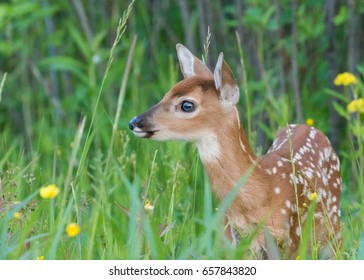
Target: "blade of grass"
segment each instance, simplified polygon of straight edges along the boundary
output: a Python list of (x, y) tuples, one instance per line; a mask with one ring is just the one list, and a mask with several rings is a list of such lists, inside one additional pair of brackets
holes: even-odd
[(313, 252), (315, 243), (314, 245), (313, 243), (311, 247), (310, 241), (313, 239), (311, 237), (315, 236), (314, 232), (312, 235), (312, 232), (314, 229), (315, 224), (314, 215), (317, 203), (314, 199), (309, 207), (308, 212), (308, 214), (303, 228), (303, 232), (299, 235), (301, 235), (301, 239), (298, 254), (299, 252), (299, 257), (302, 261), (303, 260), (307, 259), (307, 253), (309, 252), (310, 246)]
[(264, 227), (264, 232), (266, 245), (267, 259), (270, 260), (280, 260), (281, 258), (281, 256), (280, 251), (274, 238), (267, 228), (268, 227)]
[(54, 234), (52, 234), (50, 239), (51, 241), (49, 249), (46, 252), (45, 256), (47, 260), (50, 260), (57, 259), (57, 252), (61, 241), (61, 237), (65, 230), (66, 221), (67, 221), (72, 209), (73, 203), (73, 197), (71, 197), (68, 202), (66, 209), (62, 214), (63, 215), (59, 215), (57, 223), (58, 225)]
[(6, 78), (7, 77), (7, 73), (4, 73), (3, 77), (0, 84), (0, 102), (1, 104), (2, 97), (2, 93)]
[(247, 132), (249, 143), (253, 143), (251, 128), (251, 107), (249, 94), (248, 90), (247, 77), (246, 73), (247, 73), (245, 65), (243, 53), (241, 45), (241, 40), (239, 35), (237, 31), (235, 33), (238, 45), (240, 62), (241, 68), (242, 68), (244, 92), (246, 107), (245, 107), (247, 119)]
[(116, 134), (117, 133), (118, 121), (120, 117), (124, 100), (125, 97), (126, 87), (131, 66), (137, 40), (137, 36), (134, 36), (131, 47), (130, 48), (127, 60), (127, 62), (123, 76), (120, 88), (118, 100), (117, 104), (117, 108), (113, 124), (112, 130), (112, 134), (109, 146), (105, 169), (107, 170), (111, 159), (113, 149), (113, 145), (115, 140)]
[(76, 213), (77, 221), (79, 221), (79, 215), (74, 185), (70, 184), (73, 171), (77, 158), (77, 154), (80, 147), (82, 137), (86, 121), (86, 117), (83, 117), (83, 118), (77, 130), (74, 142), (73, 143), (72, 153), (68, 164), (68, 169), (67, 174), (64, 185), (63, 199), (61, 200), (63, 201), (62, 205), (64, 205), (68, 196), (68, 189), (70, 185), (71, 185), (71, 190), (75, 201), (76, 207)]

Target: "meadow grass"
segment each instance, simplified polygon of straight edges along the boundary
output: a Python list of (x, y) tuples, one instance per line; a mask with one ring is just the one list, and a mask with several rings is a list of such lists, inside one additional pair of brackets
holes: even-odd
[[(244, 237), (238, 247), (234, 247), (224, 236), (223, 215), (249, 173), (247, 173), (224, 201), (218, 203), (214, 197), (195, 148), (192, 144), (181, 142), (160, 143), (136, 138), (128, 131), (127, 124), (131, 117), (147, 109), (161, 98), (163, 90), (168, 90), (178, 79), (177, 61), (174, 54), (168, 57), (162, 67), (157, 68), (158, 80), (148, 84), (142, 84), (144, 45), (123, 37), (131, 5), (119, 23), (115, 41), (109, 52), (106, 68), (101, 79), (97, 78), (97, 70), (91, 61), (86, 75), (76, 69), (72, 70), (89, 88), (90, 94), (87, 99), (87, 109), (77, 106), (78, 114), (60, 119), (48, 103), (40, 102), (37, 119), (26, 119), (24, 135), (15, 137), (11, 125), (5, 126), (0, 139), (0, 259), (218, 259), (260, 258), (249, 251), (249, 247), (257, 231)], [(363, 199), (364, 187), (363, 179), (364, 165), (363, 144), (361, 131), (363, 124), (361, 117), (351, 119), (345, 108), (338, 107), (347, 121), (348, 132), (342, 149), (338, 152), (342, 161), (343, 188), (342, 207), (342, 224), (344, 240), (342, 247), (337, 249), (337, 259), (364, 259), (363, 219), (364, 215)], [(254, 146), (255, 140), (253, 125), (257, 112), (266, 110), (275, 130), (262, 125), (270, 138), (288, 121), (289, 101), (283, 98), (275, 100), (271, 99), (254, 103), (249, 94), (242, 47), (238, 38), (237, 50), (244, 75), (240, 87), (244, 95), (241, 102), (242, 122), (247, 124), (250, 142), (259, 154), (259, 147)], [(309, 233), (313, 231), (312, 215), (308, 215), (308, 223), (302, 226), (305, 238), (300, 247), (299, 255), (307, 260), (320, 258), (314, 251), (309, 252), (308, 247), (315, 245)], [(117, 68), (122, 66), (124, 72), (116, 102), (115, 96), (105, 91), (110, 77), (119, 75)], [(56, 184), (61, 190), (59, 195), (52, 199), (45, 199), (39, 196), (39, 188), (49, 184)], [(41, 62), (57, 70), (72, 68), (73, 62), (65, 63), (54, 59)], [(7, 77), (3, 76), (0, 88), (0, 101), (13, 98), (4, 89), (13, 76), (10, 72)], [(266, 232), (269, 253), (272, 258), (281, 257), (271, 236)], [(69, 223), (77, 223), (82, 231), (75, 237), (68, 236), (65, 231)], [(91, 52), (74, 31), (73, 37), (87, 57)], [(129, 54), (117, 61), (114, 56), (123, 49), (129, 50)], [(24, 97), (24, 116), (31, 108), (31, 102)], [(205, 53), (207, 59), (209, 41), (207, 39)], [(360, 94), (364, 94), (363, 88), (358, 88)], [(263, 223), (258, 229), (265, 228)]]

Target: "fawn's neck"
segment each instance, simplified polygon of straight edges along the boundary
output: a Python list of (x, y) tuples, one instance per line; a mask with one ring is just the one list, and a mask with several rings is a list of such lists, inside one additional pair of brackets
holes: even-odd
[[(244, 130), (240, 123), (239, 117), (236, 110), (236, 115), (233, 121), (220, 125), (212, 132), (198, 142), (197, 145), (201, 159), (210, 181), (213, 191), (219, 200), (224, 199), (234, 187), (239, 180), (245, 173), (256, 162), (256, 157), (249, 144)], [(265, 179), (266, 177), (261, 169), (257, 165), (254, 169), (235, 199), (234, 205), (248, 209), (252, 207), (255, 208), (261, 206), (265, 203), (267, 191), (266, 192), (267, 183)]]

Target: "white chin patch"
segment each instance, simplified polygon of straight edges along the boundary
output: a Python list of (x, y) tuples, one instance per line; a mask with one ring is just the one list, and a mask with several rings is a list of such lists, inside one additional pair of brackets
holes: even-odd
[(138, 137), (145, 137), (148, 133), (141, 131), (137, 131), (133, 130), (134, 135), (136, 135)]

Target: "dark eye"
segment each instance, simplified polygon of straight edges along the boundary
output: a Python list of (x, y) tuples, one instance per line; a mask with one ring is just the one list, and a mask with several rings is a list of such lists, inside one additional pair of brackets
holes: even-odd
[(181, 109), (185, 112), (192, 112), (194, 110), (195, 106), (192, 102), (188, 101), (183, 101), (181, 105)]

